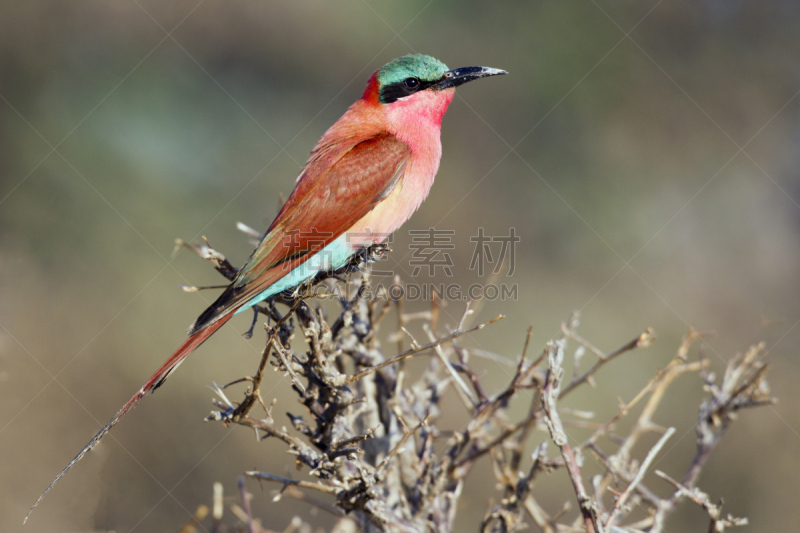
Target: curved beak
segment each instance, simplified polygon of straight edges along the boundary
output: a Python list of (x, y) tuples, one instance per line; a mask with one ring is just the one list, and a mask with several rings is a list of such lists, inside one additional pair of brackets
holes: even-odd
[(463, 67), (450, 70), (446, 72), (441, 80), (433, 84), (432, 88), (439, 90), (455, 87), (474, 80), (491, 76), (507, 74), (507, 71), (488, 67)]

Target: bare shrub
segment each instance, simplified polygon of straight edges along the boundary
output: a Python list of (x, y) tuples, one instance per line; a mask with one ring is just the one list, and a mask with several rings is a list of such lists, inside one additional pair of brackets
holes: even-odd
[[(275, 438), (283, 442), (301, 473), (295, 479), (258, 471), (245, 472), (239, 481), (242, 505), (229, 505), (237, 524), (225, 525), (221, 484), (216, 484), (211, 514), (204, 505), (182, 531), (194, 531), (209, 513), (213, 531), (271, 531), (251, 514), (244, 477), (278, 484), (275, 498), (293, 497), (340, 517), (331, 531), (339, 533), (362, 531), (452, 532), (465, 478), (477, 460), (491, 461), (499, 492), (477, 529), (484, 532), (512, 532), (530, 527), (546, 532), (658, 532), (678, 505), (688, 498), (708, 511), (710, 532), (746, 523), (746, 519), (727, 515), (696, 487), (700, 473), (739, 410), (771, 403), (759, 344), (730, 360), (721, 379), (713, 375), (701, 349), (694, 359), (689, 354), (703, 335), (690, 330), (671, 361), (631, 399), (621, 403), (617, 414), (603, 423), (594, 422), (592, 413), (559, 407), (559, 402), (574, 391), (594, 384), (594, 373), (624, 354), (650, 346), (655, 336), (649, 328), (611, 353), (604, 353), (577, 334), (578, 316), (563, 323), (561, 335), (532, 356), (529, 352), (530, 329), (520, 354), (511, 354), (513, 377), (501, 391), (487, 391), (470, 361), (479, 355), (460, 345), (459, 337), (483, 329), (503, 316), (472, 326), (469, 305), (459, 323), (449, 332), (440, 331), (436, 301), (429, 312), (406, 314), (401, 301), (371, 289), (367, 263), (388, 250), (383, 245), (367, 250), (342, 272), (320, 278), (293, 294), (284, 294), (255, 310), (254, 327), (260, 314), (267, 316), (267, 341), (256, 374), (216, 389), (219, 400), (207, 419), (254, 429), (258, 439)], [(663, 498), (644, 484), (642, 479), (675, 429), (660, 426), (653, 418), (675, 379), (686, 373), (700, 373), (706, 395), (698, 410), (696, 454), (677, 481), (664, 472), (655, 471), (672, 490)], [(291, 407), (287, 415), (291, 430), (276, 421), (259, 388), (268, 365), (291, 377), (291, 386), (303, 408)], [(561, 508), (546, 510), (532, 494), (533, 487), (558, 475), (569, 476), (574, 493)], [(469, 414), (470, 422), (460, 431), (440, 429), (443, 399), (454, 393)], [(236, 272), (224, 256), (207, 245), (181, 243), (212, 263), (229, 280)], [(378, 330), (381, 325), (395, 330), (388, 338), (409, 340), (410, 347), (387, 356), (379, 343)], [(525, 418), (510, 421), (508, 408), (523, 389), (533, 392)], [(317, 300), (321, 291), (341, 304), (340, 313), (328, 320)], [(416, 379), (405, 370), (404, 361), (413, 357), (426, 357), (427, 369)], [(644, 457), (635, 455), (634, 449), (649, 432), (661, 436)], [(589, 438), (579, 443), (568, 438), (564, 426), (593, 430)], [(245, 381), (248, 388), (239, 402), (230, 400), (226, 388)], [(580, 470), (589, 456), (604, 472), (588, 479)], [(405, 326), (412, 321), (420, 321), (428, 338), (416, 340)], [(638, 406), (642, 409), (623, 435), (618, 432), (620, 424)], [(311, 531), (310, 526), (297, 516), (285, 531)], [(571, 378), (565, 379), (566, 354), (571, 353)], [(326, 494), (333, 504), (314, 498), (313, 492)], [(291, 349), (295, 338), (302, 339), (303, 350)], [(389, 315), (396, 316), (396, 327), (388, 324)], [(576, 502), (579, 514), (566, 512)], [(282, 315), (275, 303), (289, 306)]]

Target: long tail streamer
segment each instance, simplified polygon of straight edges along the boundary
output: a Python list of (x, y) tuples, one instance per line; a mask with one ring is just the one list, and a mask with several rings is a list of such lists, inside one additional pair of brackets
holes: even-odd
[(170, 373), (178, 367), (181, 362), (209, 337), (232, 317), (234, 313), (229, 313), (207, 327), (190, 336), (177, 350), (150, 378), (139, 390), (100, 430), (69, 463), (46, 489), (31, 508), (23, 521), (25, 523), (33, 511), (60, 479), (79, 461), (91, 450), (95, 447), (110, 430), (115, 425), (147, 394), (152, 392), (162, 384)]

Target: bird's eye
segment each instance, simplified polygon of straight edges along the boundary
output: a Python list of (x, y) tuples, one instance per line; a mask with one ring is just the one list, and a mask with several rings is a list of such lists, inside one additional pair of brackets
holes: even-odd
[(420, 81), (415, 78), (411, 77), (404, 80), (403, 84), (405, 88), (410, 90), (414, 90), (418, 89), (420, 85)]

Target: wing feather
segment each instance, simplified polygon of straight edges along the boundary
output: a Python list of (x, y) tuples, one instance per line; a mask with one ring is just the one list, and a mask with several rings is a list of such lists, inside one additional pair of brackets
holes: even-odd
[(197, 320), (190, 329), (190, 334), (207, 327), (255, 297), (345, 232), (381, 202), (402, 176), (410, 153), (408, 146), (391, 134), (382, 133), (364, 138), (350, 138), (344, 143), (315, 148), (294, 190), (271, 225), (267, 233), (232, 283), (223, 293)]

